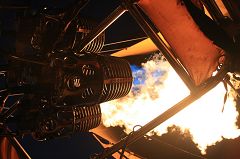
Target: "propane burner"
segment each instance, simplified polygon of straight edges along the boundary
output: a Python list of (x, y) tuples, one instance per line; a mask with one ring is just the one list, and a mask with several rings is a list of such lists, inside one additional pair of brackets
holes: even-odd
[(101, 122), (101, 112), (100, 105), (96, 104), (98, 105), (88, 106), (79, 106), (77, 105), (73, 106), (69, 106), (55, 107), (54, 110), (49, 110), (51, 109), (47, 110), (54, 113), (49, 114), (45, 111), (44, 111), (40, 114), (35, 122), (36, 124), (37, 125), (31, 127), (35, 130), (33, 134), (32, 134), (35, 139), (40, 140), (50, 139), (59, 136), (63, 136), (70, 135), (77, 132), (85, 132), (89, 130), (98, 126)]
[[(132, 83), (132, 74), (129, 65), (127, 61), (120, 58), (115, 57), (95, 55), (96, 56), (85, 56), (92, 60), (86, 60), (83, 64), (80, 59), (77, 63), (75, 68), (71, 70), (66, 71), (66, 76), (67, 86), (64, 90), (62, 95), (67, 102), (74, 101), (80, 101), (84, 103), (94, 104), (104, 102), (125, 96), (130, 91)], [(72, 72), (69, 76), (68, 72)]]
[[(4, 73), (7, 85), (6, 92), (0, 92), (2, 107), (8, 107), (10, 111), (2, 110), (1, 115), (0, 124), (4, 125), (11, 124), (16, 125), (17, 134), (23, 135), (30, 133), (38, 140), (50, 139), (55, 137), (68, 135), (77, 132), (87, 131), (98, 126), (101, 121), (101, 112), (99, 104), (104, 102), (122, 97), (128, 94), (131, 88), (132, 82), (132, 75), (129, 63), (125, 60), (117, 57), (99, 55), (105, 40), (105, 35), (104, 31), (101, 33), (82, 48), (82, 44), (97, 24), (91, 20), (80, 16), (79, 12), (85, 5), (88, 1), (79, 1), (76, 6), (72, 9), (61, 10), (48, 8), (44, 8), (39, 15), (30, 29), (23, 25), (19, 26), (18, 37), (16, 40), (16, 52), (8, 57), (9, 62)], [(6, 106), (5, 104), (8, 99), (8, 94), (19, 94), (23, 96), (12, 106)], [(31, 22), (30, 19), (25, 18), (21, 21), (27, 21)]]
[(68, 56), (63, 57), (56, 54), (48, 59), (48, 63), (41, 65), (34, 63), (26, 63), (20, 60), (16, 59), (12, 61), (15, 67), (8, 71), (8, 83), (12, 90), (14, 89), (21, 90), (25, 95), (22, 101), (21, 106), (15, 116), (16, 122), (21, 133), (26, 134), (30, 129), (34, 137), (38, 140), (48, 139), (60, 136), (65, 136), (77, 132), (87, 131), (98, 126), (101, 121), (101, 112), (99, 104), (104, 102), (122, 97), (128, 94), (132, 85), (132, 74), (129, 63), (125, 60), (121, 58), (109, 56), (105, 56), (96, 54), (85, 54), (81, 56), (76, 56), (74, 57)]

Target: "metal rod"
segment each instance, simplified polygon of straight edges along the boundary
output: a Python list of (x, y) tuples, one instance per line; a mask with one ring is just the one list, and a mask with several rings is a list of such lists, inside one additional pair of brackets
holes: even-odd
[(188, 73), (187, 73), (183, 67), (176, 59), (173, 55), (174, 55), (174, 52), (167, 47), (163, 41), (153, 29), (145, 19), (139, 11), (136, 5), (126, 5), (127, 8), (129, 12), (139, 25), (147, 35), (153, 42), (156, 46), (159, 49), (170, 64), (181, 78), (188, 88), (192, 91), (194, 91), (195, 85), (192, 80)]
[(89, 44), (103, 32), (117, 19), (127, 10), (125, 9), (121, 6), (120, 6), (114, 10), (110, 15), (99, 24), (99, 26), (89, 33), (81, 42), (78, 49), (80, 53), (82, 51), (83, 51), (85, 47)]
[[(21, 99), (18, 99), (5, 113), (4, 112), (0, 119), (5, 120), (6, 119), (11, 115), (18, 109), (19, 105)], [(2, 108), (4, 108), (3, 106)]]
[(1, 107), (0, 108), (0, 114), (5, 107), (6, 103), (10, 96), (20, 96), (19, 99), (14, 102), (9, 109), (5, 110), (7, 111), (1, 114), (0, 115), (0, 122), (2, 122), (6, 121), (6, 119), (12, 115), (18, 108), (18, 106), (20, 102), (23, 97), (24, 94), (22, 93), (18, 94), (9, 95), (4, 99)]
[(0, 93), (5, 92), (7, 92), (7, 89), (2, 89), (1, 88)]
[(109, 148), (98, 157), (100, 159), (104, 159), (109, 156), (121, 149), (124, 146), (130, 145), (146, 134), (148, 132), (154, 128), (170, 118), (185, 108), (190, 104), (198, 99), (203, 95), (213, 88), (223, 79), (227, 72), (226, 69), (222, 69), (216, 76), (209, 80), (206, 84), (201, 87), (196, 91), (191, 93), (190, 95), (186, 97), (181, 101), (179, 102), (151, 121), (136, 131), (130, 134), (126, 137), (111, 147)]
[(9, 135), (7, 136), (6, 136), (10, 143), (12, 144), (20, 158), (23, 159), (31, 159), (31, 158), (25, 150), (18, 141), (15, 137)]
[(240, 9), (237, 5), (236, 2), (235, 2), (232, 0), (222, 0), (223, 3), (231, 17), (234, 21), (239, 22), (240, 20)]
[(30, 7), (26, 6), (9, 6), (5, 5), (7, 6), (2, 5), (1, 4), (0, 9), (27, 9)]
[(75, 3), (73, 8), (70, 8), (70, 12), (66, 12), (68, 13), (65, 15), (63, 19), (66, 23), (67, 24), (71, 21), (76, 17), (77, 17), (80, 11), (81, 10), (86, 6), (89, 1), (90, 0), (81, 0)]
[(215, 0), (202, 0), (202, 1), (206, 7), (209, 13), (213, 19), (217, 22), (222, 22), (220, 21), (224, 19), (224, 15), (223, 14), (216, 3)]
[(35, 61), (33, 60), (20, 57), (11, 55), (10, 58), (21, 61), (31, 63), (42, 65), (47, 65), (47, 63), (39, 62), (40, 61)]

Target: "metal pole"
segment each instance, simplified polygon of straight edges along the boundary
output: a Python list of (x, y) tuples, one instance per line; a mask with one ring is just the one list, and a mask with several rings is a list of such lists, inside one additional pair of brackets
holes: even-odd
[(121, 6), (120, 6), (114, 10), (106, 19), (99, 24), (99, 26), (89, 33), (81, 42), (78, 49), (80, 53), (81, 52), (82, 52), (87, 45), (89, 44), (103, 32), (117, 19), (127, 10), (125, 9)]
[(203, 0), (203, 2), (212, 18), (216, 21), (219, 22), (224, 19), (224, 15), (223, 14), (216, 3), (215, 0)]
[(4, 120), (3, 121), (7, 119), (8, 117), (9, 119), (9, 116), (13, 114), (18, 108), (19, 107), (20, 99), (18, 100), (5, 112), (3, 114), (0, 118), (0, 121)]
[(174, 51), (169, 49), (158, 35), (149, 24), (142, 15), (139, 11), (135, 4), (128, 4), (126, 3), (125, 5), (129, 12), (139, 25), (147, 35), (153, 42), (156, 46), (159, 49), (170, 64), (178, 74), (186, 85), (191, 91), (194, 91), (195, 85), (189, 75), (185, 70), (182, 65), (178, 62), (174, 56)]
[(147, 124), (142, 127), (138, 130), (130, 134), (126, 137), (114, 145), (98, 156), (99, 159), (104, 159), (109, 156), (121, 149), (125, 146), (129, 145), (133, 143), (143, 136), (148, 132), (165, 121), (173, 116), (185, 108), (190, 104), (198, 99), (203, 95), (213, 88), (223, 79), (227, 72), (225, 69), (223, 69), (213, 78), (209, 80), (206, 84), (201, 87), (199, 87), (199, 89), (188, 96), (178, 103), (151, 121)]
[(27, 6), (13, 6), (15, 5), (9, 6), (11, 5), (7, 6), (8, 5), (4, 6), (6, 5), (0, 5), (0, 9), (4, 9), (9, 10), (7, 9), (11, 10), (10, 9), (16, 10), (14, 9), (29, 9), (29, 7)]
[(222, 1), (224, 5), (228, 11), (228, 12), (233, 20), (237, 22), (238, 24), (240, 21), (240, 8), (238, 7), (236, 2), (232, 0), (222, 0)]
[(16, 138), (9, 135), (6, 136), (10, 143), (12, 144), (20, 158), (23, 159), (31, 159), (31, 158), (27, 153), (23, 147), (21, 145)]

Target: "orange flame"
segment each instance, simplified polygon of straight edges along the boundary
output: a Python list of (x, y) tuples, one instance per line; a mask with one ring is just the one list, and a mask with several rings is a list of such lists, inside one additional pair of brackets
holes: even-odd
[[(124, 127), (126, 133), (130, 133), (135, 125), (144, 125), (171, 107), (189, 94), (189, 91), (180, 78), (166, 61), (160, 60), (161, 61), (155, 59), (143, 64), (146, 76), (146, 80), (144, 84), (139, 86), (140, 91), (136, 94), (136, 92), (132, 91), (126, 97), (116, 100), (101, 104), (103, 124), (106, 126), (120, 126)], [(154, 129), (153, 131), (159, 135), (167, 133), (167, 127), (174, 125), (179, 126), (184, 134), (187, 129), (191, 133), (192, 139), (198, 146), (198, 147), (204, 155), (207, 147), (214, 144), (218, 141), (220, 141), (224, 138), (228, 139), (237, 137), (240, 135), (240, 131), (235, 124), (238, 114), (236, 110), (234, 98), (231, 94), (228, 97), (223, 112), (224, 97), (226, 90), (221, 82), (217, 87), (210, 91), (197, 101), (190, 105), (182, 111), (177, 114)], [(167, 73), (158, 78), (153, 76), (153, 72), (159, 70)]]

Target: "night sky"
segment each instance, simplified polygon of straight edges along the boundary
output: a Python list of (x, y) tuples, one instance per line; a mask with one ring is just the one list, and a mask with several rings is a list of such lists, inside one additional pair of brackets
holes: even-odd
[[(61, 138), (59, 139), (41, 142), (37, 142), (28, 136), (20, 140), (24, 147), (33, 159), (41, 159), (43, 158), (48, 159), (52, 158), (63, 159), (67, 158), (72, 159), (87, 159), (92, 154), (101, 152), (103, 149), (100, 144), (91, 133), (80, 133), (68, 138)], [(145, 138), (142, 138), (131, 146), (129, 148), (141, 156), (151, 159), (195, 159), (200, 158), (200, 152), (189, 136), (185, 136), (181, 135), (180, 131), (172, 131), (173, 129), (169, 127), (169, 133), (162, 136), (161, 137), (155, 136), (150, 140)], [(107, 43), (146, 36), (144, 34), (127, 12), (109, 28), (106, 31), (106, 43)], [(22, 14), (20, 9), (16, 12), (12, 10), (6, 10), (0, 9), (0, 27), (1, 31), (0, 38), (0, 54), (14, 51), (15, 38), (19, 38), (13, 35), (15, 27), (14, 19), (18, 14)], [(207, 155), (202, 157), (213, 159), (240, 159), (240, 138), (229, 140), (226, 139), (207, 149)], [(82, 10), (81, 15), (94, 19), (99, 23), (121, 3), (116, 0), (91, 0), (86, 7)], [(64, 7), (69, 5), (72, 1), (65, 2), (64, 0), (40, 1), (22, 1), (20, 2), (12, 0), (13, 1), (2, 1), (4, 4), (9, 3), (26, 6), (30, 6), (30, 11), (38, 11), (41, 7), (46, 5), (53, 6), (57, 5), (60, 7)], [(145, 62), (149, 55), (140, 55), (142, 56), (128, 57), (126, 58), (133, 64), (140, 65), (141, 62)], [(116, 46), (103, 48), (103, 50), (115, 49), (125, 47), (127, 45), (118, 45)], [(119, 128), (111, 128), (118, 131), (122, 129)], [(10, 34), (3, 34), (7, 30)]]

